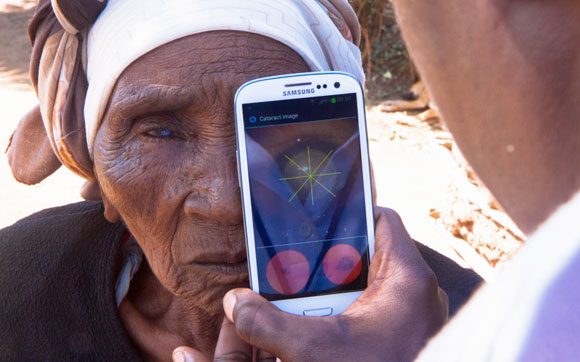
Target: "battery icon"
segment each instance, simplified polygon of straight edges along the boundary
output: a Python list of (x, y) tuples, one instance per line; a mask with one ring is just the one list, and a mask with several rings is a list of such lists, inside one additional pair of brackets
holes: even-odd
[(336, 103), (336, 98), (331, 98), (331, 102), (332, 104)]

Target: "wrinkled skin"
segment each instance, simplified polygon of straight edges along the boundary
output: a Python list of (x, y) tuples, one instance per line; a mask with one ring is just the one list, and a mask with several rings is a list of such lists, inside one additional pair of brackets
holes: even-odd
[[(107, 219), (114, 222), (122, 218), (144, 251), (148, 264), (141, 268), (119, 310), (125, 329), (147, 360), (169, 360), (174, 348), (182, 344), (204, 358), (215, 355), (219, 358), (245, 358), (251, 356), (251, 342), (290, 361), (320, 359), (325, 360), (329, 351), (335, 357), (352, 359), (370, 349), (375, 359), (381, 360), (386, 353), (396, 358), (410, 358), (447, 319), (447, 297), (438, 287), (436, 278), (419, 254), (397, 215), (391, 211), (378, 211), (377, 250), (370, 271), (370, 287), (344, 316), (325, 319), (307, 319), (283, 313), (248, 289), (235, 289), (258, 299), (256, 306), (268, 314), (254, 315), (251, 309), (234, 313), (250, 331), (223, 319), (222, 298), (229, 289), (248, 285), (240, 195), (237, 182), (233, 98), (238, 87), (247, 80), (270, 75), (308, 71), (304, 61), (294, 52), (280, 43), (257, 35), (224, 31), (193, 35), (162, 46), (140, 58), (125, 70), (118, 81), (96, 138), (94, 152), (95, 172), (105, 206)], [(416, 321), (408, 333), (399, 334), (400, 327), (410, 322), (409, 317)], [(322, 342), (309, 354), (305, 354), (314, 338)], [(267, 328), (258, 338), (251, 331)], [(351, 352), (344, 354), (334, 345), (340, 345)], [(366, 343), (350, 344), (358, 338), (366, 339)], [(298, 325), (289, 329), (283, 327), (294, 323)], [(272, 357), (266, 351), (259, 356)], [(231, 318), (234, 312), (226, 308)]]
[[(521, 229), (529, 234), (539, 226), (555, 208), (580, 189), (580, 88), (580, 46), (580, 2), (565, 0), (502, 1), (426, 0), (393, 0), (405, 41), (420, 72), (446, 123), (468, 161)], [(277, 311), (258, 296), (245, 289), (234, 290), (224, 297), (224, 308), (232, 325), (224, 324), (224, 337), (218, 343), (220, 361), (240, 361), (240, 344), (236, 335), (289, 361), (334, 360), (411, 360), (420, 347), (421, 333), (415, 329), (417, 325), (430, 325), (438, 308), (437, 302), (421, 309), (421, 301), (434, 300), (431, 284), (421, 277), (408, 285), (416, 294), (402, 296), (406, 303), (380, 304), (381, 298), (389, 298), (389, 284), (416, 274), (421, 267), (412, 259), (405, 259), (411, 267), (402, 267), (376, 258), (372, 261), (382, 270), (390, 270), (389, 278), (371, 281), (379, 291), (358, 300), (339, 318), (300, 319)], [(377, 225), (377, 243), (397, 245), (394, 250), (407, 250), (402, 225), (387, 216), (390, 221), (386, 229)], [(185, 347), (176, 350), (174, 358), (181, 353), (202, 362), (208, 360), (193, 349)], [(395, 230), (393, 238), (380, 239), (379, 230)], [(328, 336), (327, 330), (332, 331), (330, 341), (324, 337), (320, 345), (307, 336)], [(335, 329), (340, 319), (353, 328)], [(348, 354), (357, 346), (364, 346), (356, 357)], [(384, 325), (384, 321), (397, 321), (395, 336), (391, 324)], [(277, 322), (284, 327), (271, 328)], [(383, 250), (394, 251), (391, 245)], [(372, 343), (377, 336), (380, 343)]]
[(222, 296), (233, 287), (248, 285), (241, 202), (235, 160), (236, 138), (234, 126), (233, 98), (238, 87), (246, 81), (264, 76), (307, 71), (307, 67), (301, 57), (280, 43), (257, 35), (224, 31), (190, 36), (162, 46), (138, 59), (123, 72), (111, 96), (109, 106), (96, 138), (94, 151), (95, 171), (106, 207), (106, 216), (110, 221), (123, 220), (142, 248), (150, 267), (139, 272), (129, 296), (121, 306), (121, 316), (129, 333), (150, 359), (170, 359), (172, 349), (184, 342), (212, 355), (223, 315)]
[[(281, 312), (271, 304), (248, 289), (237, 289), (228, 293), (224, 299), (224, 308), (230, 323), (224, 322), (214, 360), (225, 361), (252, 361), (249, 344), (243, 350), (243, 340), (288, 362), (313, 361), (411, 361), (429, 338), (436, 333), (447, 319), (448, 306), (446, 294), (438, 287), (436, 276), (422, 258), (405, 229), (400, 218), (393, 210), (375, 207), (376, 227), (375, 254), (371, 262), (367, 288), (355, 302), (342, 314), (330, 317), (303, 317)], [(200, 355), (195, 361), (206, 361)], [(264, 357), (263, 351), (257, 357)], [(185, 350), (192, 354), (196, 351)], [(230, 339), (222, 338), (229, 335)], [(229, 330), (235, 330), (235, 335)]]

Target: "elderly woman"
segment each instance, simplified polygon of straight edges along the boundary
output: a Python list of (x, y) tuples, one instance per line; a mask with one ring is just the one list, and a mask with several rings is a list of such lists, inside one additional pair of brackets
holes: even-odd
[[(33, 45), (31, 77), (39, 98), (39, 107), (26, 115), (12, 137), (9, 157), (15, 177), (24, 183), (36, 183), (50, 175), (62, 164), (88, 180), (85, 197), (103, 199), (41, 211), (0, 232), (0, 285), (3, 291), (0, 300), (0, 360), (168, 360), (177, 346), (188, 345), (204, 356), (213, 356), (224, 317), (222, 299), (229, 289), (248, 286), (241, 202), (236, 174), (233, 98), (238, 87), (248, 80), (270, 75), (331, 69), (351, 72), (364, 82), (358, 49), (359, 29), (355, 14), (346, 0), (205, 0), (118, 0), (100, 1), (44, 0), (39, 4), (29, 29)], [(391, 356), (412, 356), (446, 319), (447, 307), (434, 277), (393, 212), (378, 209), (377, 252), (371, 267), (368, 291), (341, 317), (326, 318), (329, 337), (335, 323), (352, 324), (352, 331), (358, 331), (348, 354), (340, 355), (331, 340), (319, 345), (322, 360), (336, 355), (348, 361), (369, 353), (377, 358), (390, 348)], [(480, 281), (426, 248), (420, 247), (450, 296), (454, 312)], [(268, 351), (288, 359), (300, 359), (300, 350), (310, 346), (309, 338), (321, 338), (325, 331), (304, 330), (300, 339), (273, 321), (262, 321), (289, 337), (270, 341)], [(217, 355), (236, 342), (235, 333), (221, 332), (227, 341), (218, 345)], [(411, 325), (415, 332), (393, 338), (401, 325)], [(397, 318), (384, 315), (396, 311)]]

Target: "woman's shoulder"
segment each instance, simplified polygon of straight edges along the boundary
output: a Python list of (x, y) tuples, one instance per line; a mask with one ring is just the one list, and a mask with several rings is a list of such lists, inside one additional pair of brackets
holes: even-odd
[(47, 248), (53, 250), (58, 247), (99, 236), (108, 232), (117, 233), (123, 228), (120, 223), (114, 224), (109, 223), (104, 217), (104, 207), (102, 202), (81, 202), (72, 204), (46, 209), (33, 214), (18, 221), (12, 225), (0, 230), (0, 255), (4, 256), (12, 249), (24, 249), (23, 251), (30, 253), (36, 250)]
[[(95, 254), (104, 256), (105, 250), (111, 252), (117, 247), (125, 229), (121, 223), (111, 224), (103, 216), (103, 204), (99, 202), (82, 202), (43, 210), (22, 219), (10, 226), (0, 230), (0, 279), (6, 279), (6, 275), (13, 272), (18, 274), (19, 279), (25, 277), (36, 261), (41, 261), (45, 267), (57, 262), (67, 260), (69, 266), (75, 265), (77, 260), (82, 260), (86, 258), (94, 258)], [(46, 270), (38, 271), (45, 276)]]
[[(0, 352), (0, 360), (12, 360), (14, 356), (2, 353), (26, 353), (31, 359), (68, 360), (86, 359), (90, 356), (105, 356), (99, 346), (110, 344), (116, 346), (126, 339), (118, 320), (113, 290), (118, 268), (119, 248), (125, 229), (121, 223), (111, 224), (103, 217), (103, 204), (96, 202), (84, 202), (40, 211), (0, 231), (0, 344), (11, 347), (7, 350)], [(115, 354), (122, 353), (126, 348), (116, 348)], [(29, 346), (36, 346), (31, 352)], [(111, 332), (103, 334), (103, 329)]]
[(7, 262), (6, 256), (11, 255), (19, 260), (25, 258), (27, 254), (31, 256), (40, 253), (46, 256), (55, 251), (65, 249), (85, 240), (99, 236), (102, 239), (103, 233), (112, 232), (114, 235), (116, 230), (122, 228), (122, 225), (111, 224), (103, 217), (104, 207), (101, 202), (80, 202), (72, 204), (46, 209), (33, 214), (18, 221), (12, 225), (0, 230), (0, 272), (2, 272), (2, 266)]
[(42, 223), (51, 219), (58, 218), (81, 219), (85, 216), (93, 218), (103, 218), (104, 207), (102, 202), (92, 201), (82, 201), (84, 202), (79, 202), (46, 209), (36, 212), (18, 221), (14, 224), (0, 231), (1, 232), (14, 226), (25, 223), (28, 225)]

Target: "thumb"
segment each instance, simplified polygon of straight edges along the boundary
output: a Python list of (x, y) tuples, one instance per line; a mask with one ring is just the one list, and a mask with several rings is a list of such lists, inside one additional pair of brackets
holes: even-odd
[(172, 358), (172, 362), (211, 362), (208, 358), (200, 352), (189, 347), (183, 346), (177, 348), (173, 351)]
[(263, 297), (248, 289), (240, 289), (230, 290), (225, 296), (223, 300), (224, 310), (227, 317), (236, 326), (236, 333), (250, 344), (268, 351), (274, 346), (270, 341), (275, 333), (280, 330), (285, 329), (284, 326), (292, 316), (291, 315), (281, 311)]
[[(248, 289), (233, 289), (224, 296), (224, 308), (227, 318), (234, 323), (238, 335), (249, 344), (278, 357), (282, 360), (294, 360), (289, 356), (304, 356), (308, 353), (302, 347), (310, 345), (305, 341), (318, 336), (318, 343), (324, 344), (323, 338), (332, 335), (330, 325), (334, 318), (330, 317), (303, 317), (284, 312), (280, 310), (261, 296)], [(299, 360), (308, 360), (308, 358), (302, 358)]]

